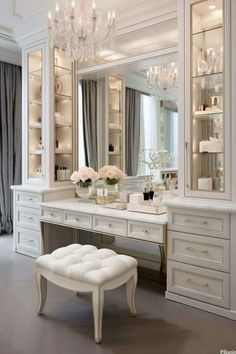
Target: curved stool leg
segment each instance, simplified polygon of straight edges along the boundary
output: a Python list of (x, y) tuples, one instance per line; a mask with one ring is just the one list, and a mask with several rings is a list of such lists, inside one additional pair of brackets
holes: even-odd
[(94, 290), (92, 294), (93, 310), (94, 324), (94, 328), (95, 342), (99, 344), (102, 340), (102, 321), (103, 315), (104, 295), (104, 291), (99, 288), (98, 288)]
[(133, 276), (127, 281), (126, 286), (126, 293), (128, 305), (131, 312), (133, 316), (136, 316), (136, 311), (134, 297), (135, 297), (135, 293), (137, 282), (137, 269), (135, 269)]
[(37, 271), (36, 277), (38, 294), (38, 314), (41, 314), (43, 311), (45, 305), (47, 294), (47, 282), (46, 278), (43, 277), (40, 272)]

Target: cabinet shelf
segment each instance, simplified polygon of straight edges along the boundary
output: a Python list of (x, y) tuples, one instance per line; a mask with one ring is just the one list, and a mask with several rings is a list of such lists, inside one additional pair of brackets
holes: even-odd
[(214, 76), (218, 75), (222, 75), (224, 73), (221, 71), (219, 72), (215, 72), (199, 75), (195, 75), (191, 78), (196, 79), (201, 78)]
[(120, 156), (121, 154), (121, 152), (119, 151), (115, 151), (113, 152), (109, 151), (109, 155), (114, 156)]
[(41, 129), (42, 127), (42, 123), (39, 123), (35, 122), (37, 123), (31, 123), (29, 124), (29, 128), (33, 129), (33, 128), (37, 129)]
[(58, 101), (71, 101), (72, 97), (70, 95), (55, 93), (55, 100)]
[(117, 113), (115, 114), (121, 113), (121, 110), (117, 109), (113, 109), (109, 108), (109, 113)]
[(70, 149), (61, 149), (57, 148), (59, 149), (55, 149), (55, 154), (60, 154), (71, 155), (72, 153)]
[(72, 71), (69, 69), (58, 65), (54, 65), (55, 71), (55, 75), (56, 77), (60, 77), (68, 75), (71, 75)]
[(29, 72), (28, 75), (29, 76), (34, 76), (40, 78), (42, 77), (42, 70), (40, 69), (36, 70), (34, 70)]
[(193, 112), (193, 115), (196, 117), (208, 116), (217, 115), (221, 115), (222, 117), (223, 113), (223, 110), (210, 110), (208, 111), (197, 111)]
[(37, 99), (29, 99), (29, 103), (31, 104), (35, 104), (40, 105), (42, 104), (41, 100)]
[(59, 128), (72, 128), (72, 124), (71, 123), (59, 124), (58, 123), (54, 125), (56, 126), (54, 127)]
[(208, 155), (217, 154), (223, 154), (223, 152), (212, 152), (204, 151), (202, 152), (192, 152), (192, 154), (203, 155), (207, 155), (210, 154)]
[(32, 156), (37, 155), (42, 155), (42, 150), (36, 149), (38, 150), (32, 150), (28, 153)]
[(223, 29), (223, 26), (221, 22), (220, 24), (218, 24), (212, 27), (206, 28), (201, 31), (199, 31), (192, 33), (192, 36), (194, 36), (202, 34), (213, 31), (220, 29)]

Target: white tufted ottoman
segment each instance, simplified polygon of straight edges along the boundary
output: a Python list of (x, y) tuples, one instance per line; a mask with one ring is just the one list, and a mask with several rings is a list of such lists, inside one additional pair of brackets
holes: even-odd
[(49, 254), (41, 256), (36, 260), (36, 269), (38, 296), (38, 314), (41, 314), (45, 305), (47, 293), (47, 280), (61, 287), (78, 292), (92, 292), (95, 341), (100, 344), (102, 337), (102, 323), (104, 296), (104, 290), (113, 289), (126, 283), (126, 291), (128, 304), (132, 315), (136, 316), (136, 311), (134, 301), (134, 297), (137, 280), (137, 262), (134, 258), (124, 255), (120, 255), (109, 249), (97, 249), (95, 246), (89, 245), (72, 244), (66, 247), (60, 248)]

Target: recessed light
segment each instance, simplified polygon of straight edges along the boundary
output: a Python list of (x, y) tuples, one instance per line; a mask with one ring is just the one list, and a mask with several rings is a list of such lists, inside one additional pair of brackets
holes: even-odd
[(214, 10), (216, 7), (216, 5), (212, 4), (211, 4), (207, 7), (211, 10)]

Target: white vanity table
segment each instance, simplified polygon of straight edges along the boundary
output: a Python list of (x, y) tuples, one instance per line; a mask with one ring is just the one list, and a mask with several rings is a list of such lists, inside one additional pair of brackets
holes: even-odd
[[(165, 271), (166, 265), (167, 243), (167, 235), (166, 231), (167, 227), (167, 214), (155, 215), (108, 208), (104, 206), (93, 203), (85, 202), (80, 202), (77, 198), (72, 199), (60, 200), (51, 202), (41, 203), (41, 216), (40, 218), (42, 230), (42, 253), (45, 253), (49, 251), (50, 239), (50, 232), (43, 226), (46, 224), (53, 224), (76, 229), (86, 230), (91, 232), (139, 240), (146, 242), (151, 242), (160, 246), (161, 260), (161, 271)], [(61, 233), (63, 233), (63, 229), (61, 229)]]

